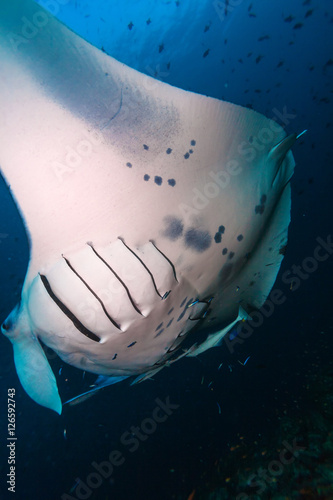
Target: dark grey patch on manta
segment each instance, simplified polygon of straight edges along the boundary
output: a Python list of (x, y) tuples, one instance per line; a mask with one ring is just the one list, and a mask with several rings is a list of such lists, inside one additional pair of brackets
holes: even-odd
[(226, 255), (228, 251), (228, 249), (227, 248), (223, 248), (222, 253), (222, 255)]
[(193, 154), (193, 150), (191, 148), (189, 151), (189, 154)]
[(147, 174), (144, 175), (144, 180), (147, 181), (150, 179), (150, 176)]
[(129, 348), (133, 346), (138, 342), (136, 341), (133, 342), (127, 346)]
[(129, 162), (127, 162), (126, 165), (127, 167), (132, 168), (132, 164)]
[(188, 159), (190, 156), (191, 155), (187, 152), (184, 156), (185, 159)]
[(174, 187), (176, 183), (175, 179), (168, 179), (168, 184), (173, 187)]
[(218, 229), (219, 233), (224, 234), (225, 230), (225, 227), (222, 225), (218, 227), (220, 228)]
[(260, 201), (262, 203), (260, 204), (265, 204), (266, 200), (267, 200), (267, 196), (264, 194), (263, 194)]
[(228, 258), (231, 259), (234, 257), (235, 253), (234, 252), (230, 252)]
[(169, 315), (173, 312), (174, 308), (172, 307), (168, 312), (167, 314)]
[(191, 145), (194, 146), (196, 145), (196, 141), (195, 140), (191, 140)]
[(226, 281), (230, 276), (232, 272), (233, 266), (233, 264), (232, 263), (228, 263), (223, 266), (219, 273), (219, 276), (221, 279)]
[(161, 323), (156, 327), (155, 331), (159, 330), (163, 325), (163, 322)]
[(117, 358), (117, 354), (116, 352), (112, 359), (113, 360), (115, 360)]
[(212, 238), (208, 231), (198, 230), (200, 229), (191, 228), (186, 232), (185, 237), (185, 243), (186, 247), (190, 248), (200, 253), (204, 252), (210, 247), (212, 242)]
[(171, 154), (172, 150), (173, 149), (169, 148), (166, 150), (166, 154)]
[(155, 176), (154, 181), (156, 184), (160, 186), (161, 185), (163, 181), (162, 177), (158, 176)]
[(149, 146), (145, 144), (143, 144), (143, 147), (145, 150), (149, 150)]
[(243, 235), (241, 234), (237, 236), (237, 240), (240, 241), (244, 240), (243, 239)]
[(164, 218), (165, 224), (165, 228), (163, 232), (163, 236), (171, 240), (171, 241), (175, 241), (182, 235), (184, 227), (182, 221), (176, 217), (168, 216)]

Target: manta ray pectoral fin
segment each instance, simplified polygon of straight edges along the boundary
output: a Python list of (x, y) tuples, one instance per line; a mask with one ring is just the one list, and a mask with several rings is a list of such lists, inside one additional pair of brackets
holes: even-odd
[(23, 301), (14, 308), (1, 327), (1, 331), (11, 342), (13, 346), (14, 358), (17, 374), (22, 385), (27, 394), (36, 402), (61, 414), (62, 410), (62, 404), (59, 395), (55, 377), (52, 371), (45, 354), (37, 338), (32, 332), (29, 323), (28, 315)]
[(42, 348), (38, 340), (31, 336), (18, 341), (13, 341), (14, 358), (17, 374), (24, 389), (29, 396), (37, 403), (55, 411), (60, 415), (62, 411), (62, 404), (59, 395), (55, 377)]

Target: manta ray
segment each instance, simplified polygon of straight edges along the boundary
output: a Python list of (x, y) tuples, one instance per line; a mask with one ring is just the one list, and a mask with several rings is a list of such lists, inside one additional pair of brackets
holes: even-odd
[(286, 246), (291, 204), (290, 179), (294, 170), (294, 160), (290, 149), (298, 137), (295, 133), (288, 136), (280, 125), (252, 110), (174, 87), (133, 70), (82, 39), (32, 0), (0, 0), (0, 160), (1, 172), (20, 211), (30, 243), (30, 259), (19, 303), (2, 324), (1, 331), (12, 343), (17, 374), (24, 389), (34, 401), (61, 414), (62, 405), (54, 375), (43, 348), (48, 345), (67, 364), (98, 375), (101, 387), (130, 376), (142, 381), (184, 356), (195, 356), (221, 343), (224, 336), (251, 311), (263, 305), (275, 281)]

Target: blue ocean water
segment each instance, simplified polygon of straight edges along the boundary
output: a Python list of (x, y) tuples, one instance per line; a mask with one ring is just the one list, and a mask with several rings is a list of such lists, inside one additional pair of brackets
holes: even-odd
[[(333, 28), (333, 10), (331, 0), (247, 0), (211, 1), (199, 0), (53, 1), (39, 0), (47, 8), (74, 31), (121, 62), (171, 85), (252, 108), (279, 122), (290, 133), (308, 131), (293, 147), (296, 164), (292, 185), (292, 216), (287, 250), (274, 289), (281, 290), (286, 300), (274, 310), (245, 342), (237, 344), (232, 354), (223, 346), (209, 351), (196, 359), (184, 359), (158, 374), (155, 379), (132, 387), (125, 382), (111, 387), (79, 405), (65, 408), (60, 417), (32, 402), (20, 386), (14, 368), (11, 345), (1, 337), (0, 395), (1, 399), (1, 498), (56, 500), (61, 499), (123, 500), (132, 498), (149, 500), (229, 498), (332, 498), (328, 494), (301, 482), (297, 497), (291, 480), (297, 475), (295, 463), (277, 475), (271, 474), (262, 493), (249, 485), (245, 493), (243, 487), (248, 477), (271, 464), (266, 456), (278, 457), (284, 441), (300, 438), (309, 452), (315, 445), (317, 433), (295, 424), (300, 421), (315, 425), (316, 383), (321, 387), (332, 378), (332, 253), (313, 270), (304, 271), (320, 240), (327, 242), (332, 234)], [(3, 181), (0, 187), (0, 266), (1, 286), (0, 315), (2, 321), (18, 301), (28, 261), (28, 243), (20, 216)], [(7, 491), (6, 398), (8, 387), (16, 388), (17, 435), (16, 494)], [(71, 396), (85, 389), (82, 373), (50, 357), (62, 393)], [(108, 461), (113, 450), (118, 450), (125, 461), (115, 466), (111, 476), (98, 480), (94, 464)], [(165, 420), (150, 428), (148, 422), (159, 403), (167, 401), (173, 405)], [(307, 276), (293, 286), (281, 278), (288, 270), (293, 277), (300, 272)], [(142, 438), (134, 435), (132, 426), (147, 429)], [(254, 462), (244, 465), (242, 456), (252, 457)], [(323, 423), (333, 426), (331, 412)]]

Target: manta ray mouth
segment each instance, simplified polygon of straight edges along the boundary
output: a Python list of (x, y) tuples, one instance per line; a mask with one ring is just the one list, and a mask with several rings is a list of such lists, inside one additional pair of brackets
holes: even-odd
[(51, 298), (55, 303), (61, 310), (73, 323), (76, 328), (87, 337), (92, 340), (98, 342), (101, 340), (96, 334), (92, 332), (83, 325), (79, 320), (70, 310), (56, 295), (53, 291), (46, 276), (39, 274), (40, 278), (43, 284), (46, 291)]

